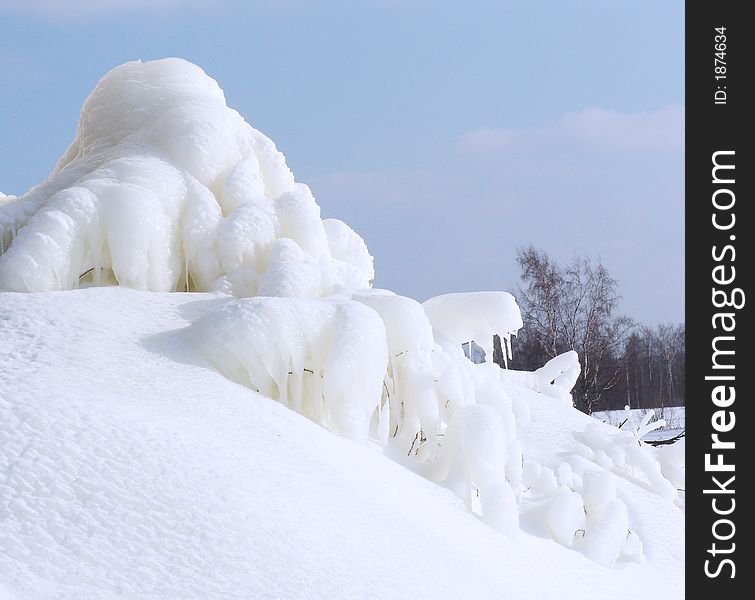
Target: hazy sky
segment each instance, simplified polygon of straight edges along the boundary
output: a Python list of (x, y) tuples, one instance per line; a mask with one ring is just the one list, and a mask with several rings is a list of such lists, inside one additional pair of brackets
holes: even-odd
[(80, 106), (101, 75), (126, 60), (180, 56), (195, 62), (220, 83), (231, 106), (278, 144), (298, 179), (311, 186), (325, 216), (344, 219), (364, 237), (375, 259), (377, 285), (423, 300), (441, 292), (511, 288), (517, 283), (516, 248), (532, 244), (565, 261), (577, 254), (600, 258), (620, 284), (623, 312), (645, 323), (684, 320), (683, 258), (684, 8), (682, 0), (581, 1), (263, 0), (0, 0), (0, 132), (0, 192), (19, 194), (45, 178), (74, 135)]

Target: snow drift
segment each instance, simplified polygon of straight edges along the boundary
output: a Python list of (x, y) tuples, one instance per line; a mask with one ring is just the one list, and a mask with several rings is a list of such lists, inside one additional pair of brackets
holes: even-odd
[(514, 297), (504, 292), (448, 294), (420, 303), (385, 290), (371, 289), (373, 261), (361, 237), (340, 220), (324, 219), (308, 187), (296, 181), (274, 144), (228, 107), (217, 83), (192, 64), (178, 59), (123, 64), (104, 76), (83, 106), (76, 137), (47, 180), (20, 197), (0, 196), (0, 291), (43, 292), (112, 285), (156, 292), (212, 292), (169, 339), (184, 360), (219, 371), (247, 394), (263, 394), (338, 434), (373, 445), (405, 467), (454, 491), (471, 511), (509, 538), (521, 538), (526, 530), (551, 539), (605, 566), (639, 564), (668, 555), (659, 550), (651, 506), (662, 506), (677, 536), (683, 508), (683, 451), (649, 448), (640, 438), (654, 426), (646, 422), (641, 430), (626, 433), (596, 422), (572, 409), (570, 392), (581, 368), (573, 351), (557, 357), (533, 373), (516, 372), (488, 363), (474, 364), (463, 355), (462, 344), (476, 341), (491, 358), (493, 334), (500, 335), (510, 358), (511, 338), (523, 324)]

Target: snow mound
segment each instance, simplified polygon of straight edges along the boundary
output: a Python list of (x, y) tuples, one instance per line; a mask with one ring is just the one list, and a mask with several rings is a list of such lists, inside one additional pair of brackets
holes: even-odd
[[(112, 283), (145, 290), (162, 291), (222, 289), (245, 296), (260, 293), (283, 295), (304, 293), (315, 297), (331, 293), (342, 285), (352, 288), (367, 287), (374, 275), (372, 260), (361, 238), (342, 222), (322, 222), (318, 205), (305, 185), (297, 184), (284, 159), (271, 140), (245, 122), (237, 112), (227, 107), (222, 89), (197, 66), (177, 58), (146, 62), (129, 62), (114, 69), (101, 79), (82, 108), (76, 137), (47, 180), (19, 198), (0, 196), (0, 289), (20, 291), (61, 290)], [(265, 279), (268, 271), (275, 271), (275, 285)], [(285, 237), (286, 245), (275, 243)]]

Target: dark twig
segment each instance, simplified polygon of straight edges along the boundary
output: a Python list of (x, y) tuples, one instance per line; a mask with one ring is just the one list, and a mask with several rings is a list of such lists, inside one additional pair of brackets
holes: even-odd
[(671, 438), (666, 439), (654, 440), (645, 441), (645, 443), (652, 446), (668, 445), (674, 443), (683, 437), (685, 437), (685, 431), (681, 431), (680, 433), (675, 436)]

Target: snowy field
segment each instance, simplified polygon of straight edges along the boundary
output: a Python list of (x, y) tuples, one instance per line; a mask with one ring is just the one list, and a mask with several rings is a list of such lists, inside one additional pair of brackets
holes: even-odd
[(47, 180), (21, 197), (0, 197), (0, 600), (137, 598), (141, 599), (566, 598), (682, 598), (684, 568), (684, 441), (655, 449), (641, 441), (655, 426), (648, 418), (621, 430), (574, 410), (569, 393), (581, 369), (575, 352), (564, 353), (533, 373), (469, 362), (461, 346), (472, 339), (492, 357), (492, 333), (501, 334), (505, 351), (523, 321), (514, 298), (503, 292), (448, 294), (421, 303), (372, 287), (373, 261), (361, 237), (343, 222), (322, 218), (308, 186), (297, 182), (273, 142), (228, 108), (219, 86), (193, 64), (172, 59), (119, 66), (102, 79), (84, 105), (76, 137)]

